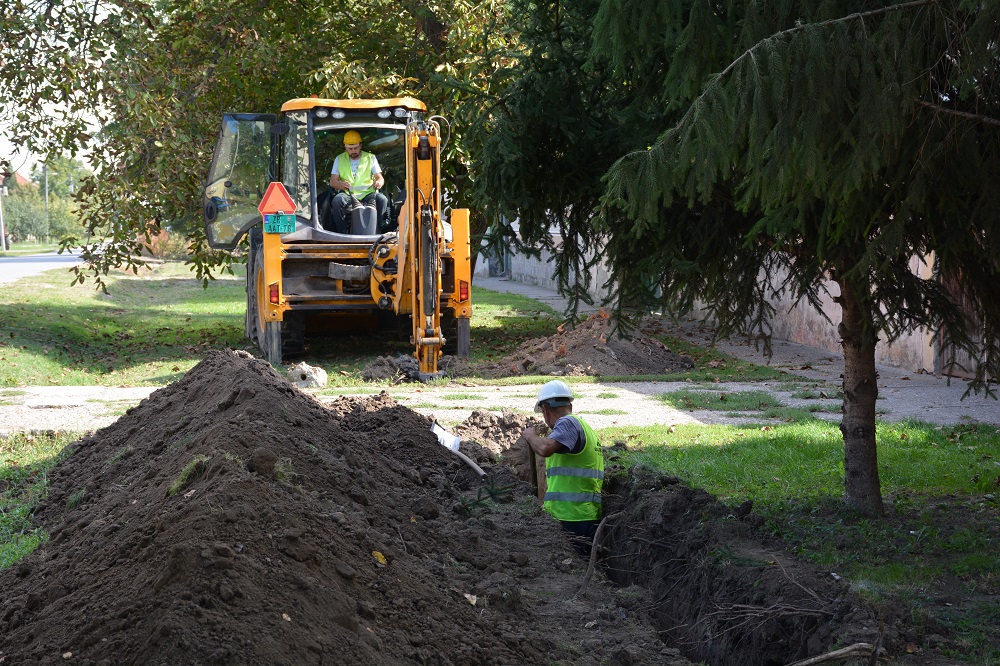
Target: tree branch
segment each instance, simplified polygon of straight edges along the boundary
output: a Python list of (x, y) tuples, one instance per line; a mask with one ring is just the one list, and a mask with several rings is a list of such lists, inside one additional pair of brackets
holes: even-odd
[(873, 652), (874, 646), (867, 643), (856, 643), (856, 644), (824, 654), (789, 664), (788, 666), (811, 666), (830, 661), (841, 660), (852, 657), (867, 657)]
[(856, 13), (834, 19), (830, 19), (817, 23), (801, 24), (773, 34), (755, 44), (729, 64), (716, 78), (721, 79), (727, 74), (741, 61), (761, 45), (768, 42), (805, 29), (809, 27), (822, 27), (855, 20), (863, 20), (869, 17), (900, 10), (900, 11), (927, 5), (938, 4), (941, 0), (913, 0), (913, 1), (869, 11)]
[(960, 111), (922, 100), (917, 99), (916, 103), (921, 106), (931, 109), (937, 112), (953, 115), (975, 121), (993, 125), (1000, 126), (1000, 120), (983, 115)]

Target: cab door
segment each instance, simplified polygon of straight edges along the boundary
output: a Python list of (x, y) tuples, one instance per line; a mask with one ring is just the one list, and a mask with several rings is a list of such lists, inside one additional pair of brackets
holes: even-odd
[(244, 234), (262, 219), (257, 209), (274, 172), (278, 136), (270, 131), (278, 118), (273, 114), (225, 114), (206, 183), (203, 206), (208, 244), (215, 249), (234, 249)]

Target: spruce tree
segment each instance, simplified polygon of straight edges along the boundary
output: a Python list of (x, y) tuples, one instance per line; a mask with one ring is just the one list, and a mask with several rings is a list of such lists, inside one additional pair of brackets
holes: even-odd
[[(974, 360), (975, 388), (988, 391), (1000, 371), (1000, 190), (993, 181), (1000, 170), (1000, 7), (997, 3), (953, 0), (890, 2), (836, 0), (751, 2), (688, 0), (601, 0), (590, 21), (591, 50), (582, 72), (602, 72), (606, 80), (591, 90), (596, 105), (608, 105), (606, 134), (622, 133), (617, 160), (603, 176), (602, 200), (596, 215), (581, 212), (565, 230), (567, 238), (601, 238), (619, 307), (640, 309), (657, 304), (679, 314), (701, 302), (718, 324), (719, 334), (767, 335), (774, 293), (783, 289), (817, 307), (828, 283), (842, 314), (837, 328), (844, 350), (845, 499), (848, 506), (870, 514), (882, 513), (875, 435), (877, 388), (875, 348), (879, 339), (891, 341), (920, 326), (937, 332), (945, 352), (963, 351)], [(545, 219), (536, 199), (545, 193), (529, 178), (519, 193), (521, 220)], [(505, 101), (525, 108), (524, 91), (514, 86)], [(582, 126), (564, 144), (572, 146), (595, 134)], [(552, 15), (562, 3), (531, 3), (539, 14)], [(930, 278), (911, 270), (915, 258), (930, 265)], [(558, 112), (554, 107), (538, 108), (523, 123)], [(589, 179), (569, 186), (579, 191), (594, 185)], [(545, 75), (538, 67), (520, 77)], [(546, 44), (559, 42), (551, 29)], [(554, 203), (573, 205), (570, 195)]]

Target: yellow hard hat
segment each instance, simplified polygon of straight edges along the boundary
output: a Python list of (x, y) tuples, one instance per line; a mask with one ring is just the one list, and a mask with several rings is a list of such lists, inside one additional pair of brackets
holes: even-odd
[(354, 145), (360, 144), (363, 141), (359, 132), (355, 130), (350, 130), (345, 133), (343, 142), (345, 146)]

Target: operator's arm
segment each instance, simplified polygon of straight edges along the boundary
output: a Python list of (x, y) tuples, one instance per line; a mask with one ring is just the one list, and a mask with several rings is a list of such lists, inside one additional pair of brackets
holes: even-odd
[(337, 190), (345, 190), (349, 189), (350, 185), (348, 182), (340, 178), (338, 168), (338, 163), (340, 159), (339, 155), (333, 163), (330, 180), (330, 188)]
[(382, 175), (381, 169), (377, 157), (373, 156), (372, 159), (372, 176), (373, 174), (372, 182), (375, 189), (382, 189), (384, 186), (384, 178)]
[(330, 178), (330, 185), (332, 189), (339, 190), (344, 190), (349, 189), (350, 185), (348, 182), (341, 179), (338, 173), (334, 172)]
[(526, 427), (521, 434), (534, 452), (541, 456), (546, 458), (552, 455), (566, 450), (564, 445), (554, 439), (547, 437), (542, 437), (538, 435), (535, 427)]

